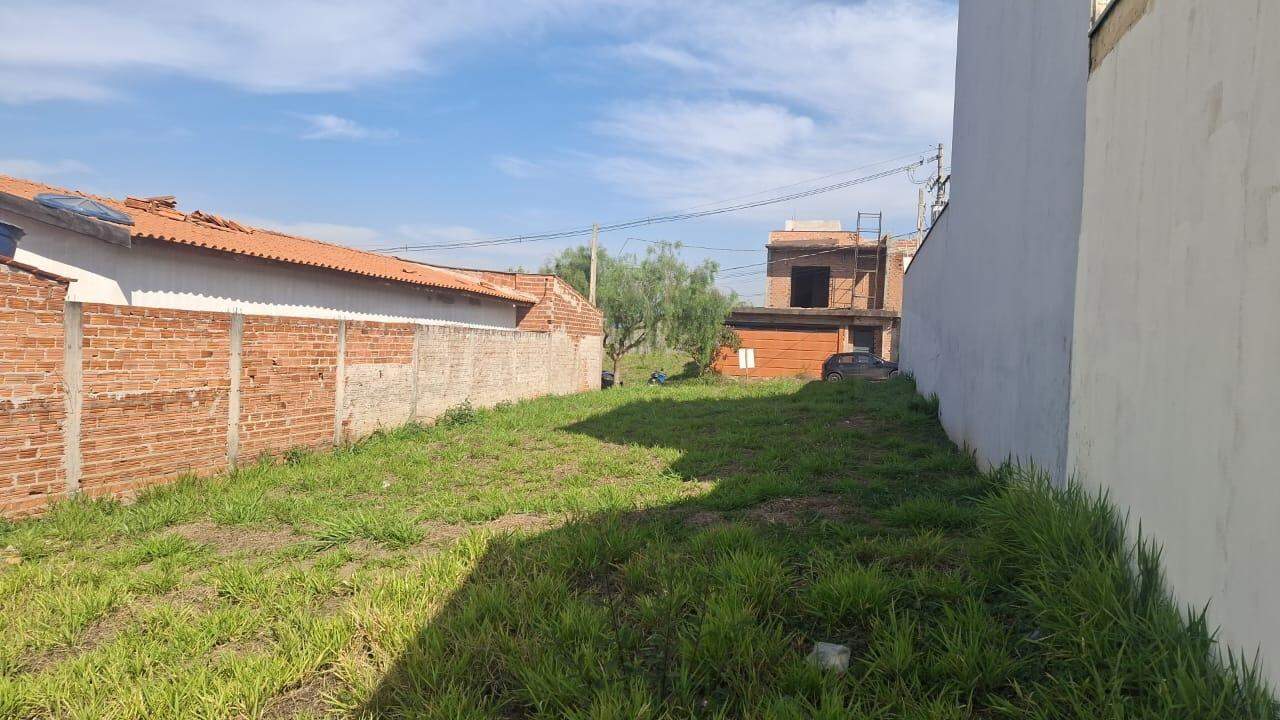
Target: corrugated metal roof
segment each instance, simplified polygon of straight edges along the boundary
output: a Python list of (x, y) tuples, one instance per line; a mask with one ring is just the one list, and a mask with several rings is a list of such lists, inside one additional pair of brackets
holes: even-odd
[[(524, 304), (533, 304), (537, 299), (528, 294), (482, 281), (451, 270), (265, 229), (254, 228), (199, 211), (187, 215), (160, 203), (151, 204), (131, 200), (128, 204), (114, 199), (80, 193), (131, 216), (136, 224), (131, 229), (133, 236), (260, 258), (412, 284), (498, 298)], [(40, 193), (72, 191), (27, 180), (0, 175), (0, 191), (29, 199)]]

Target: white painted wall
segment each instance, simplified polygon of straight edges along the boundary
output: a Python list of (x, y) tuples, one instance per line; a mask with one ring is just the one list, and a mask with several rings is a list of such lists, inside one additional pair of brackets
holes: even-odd
[(1083, 171), (1084, 112), (1091, 5), (1085, 0), (960, 0), (951, 203), (912, 263), (905, 278), (902, 353), (904, 367), (915, 375), (922, 393), (939, 395), (942, 422), (954, 440), (973, 449), (985, 465), (996, 465), (1009, 458), (1032, 460), (1062, 480), (1066, 466), (1070, 351)]
[(1280, 592), (1280, 285), (1280, 43), (1280, 3), (1215, 0), (1158, 0), (1112, 51), (1089, 81), (1085, 191), (1076, 312), (1069, 462), (1083, 480), (1104, 485), (1162, 545), (1169, 580), (1182, 601), (1198, 606), (1210, 600), (1209, 614), (1227, 644), (1250, 652), (1261, 645), (1271, 680), (1280, 682), (1280, 615), (1273, 609)]
[(126, 305), (281, 316), (447, 324), (509, 329), (516, 327), (516, 307), (512, 303), (320, 269), (216, 252), (159, 241), (135, 240), (133, 248), (124, 248), (27, 218), (0, 211), (0, 219), (25, 229), (15, 260), (74, 279), (69, 291), (68, 300)]

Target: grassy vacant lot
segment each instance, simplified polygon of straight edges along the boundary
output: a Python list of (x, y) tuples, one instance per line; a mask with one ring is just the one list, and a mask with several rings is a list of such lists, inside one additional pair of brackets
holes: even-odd
[[(356, 716), (422, 718), (1264, 718), (1276, 712), (1249, 672), (1212, 663), (1209, 633), (1168, 605), (1144, 554), (1135, 577), (1110, 510), (1087, 497), (980, 474), (940, 433), (933, 407), (902, 380), (881, 384), (806, 385), (792, 381), (745, 385), (696, 382), (541, 400), (474, 415), (459, 411), (434, 428), (403, 428), (329, 455), (300, 455), (215, 480), (183, 482), (151, 493), (136, 504), (64, 504), (45, 519), (0, 527), (11, 564), (0, 564), (0, 716), (91, 718)], [(804, 658), (817, 639), (849, 645), (853, 661), (844, 676), (816, 670)]]

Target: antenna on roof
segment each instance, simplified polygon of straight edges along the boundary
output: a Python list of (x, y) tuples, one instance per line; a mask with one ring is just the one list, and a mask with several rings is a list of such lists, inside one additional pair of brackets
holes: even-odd
[(134, 222), (129, 216), (93, 199), (78, 195), (54, 193), (41, 193), (34, 197), (35, 202), (46, 207), (74, 213), (79, 215), (120, 225), (133, 226)]

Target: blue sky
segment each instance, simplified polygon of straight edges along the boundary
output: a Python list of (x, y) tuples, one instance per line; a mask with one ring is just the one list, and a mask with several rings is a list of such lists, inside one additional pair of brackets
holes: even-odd
[[(165, 2), (101, 0), (91, 3), (7, 0), (0, 9), (0, 26), (8, 29), (0, 56), (0, 172), (109, 195), (176, 194), (182, 209), (207, 211), (358, 247), (435, 243), (547, 231), (636, 218), (745, 195), (917, 152), (949, 138), (956, 13), (953, 0), (882, 0), (840, 3), (793, 0), (523, 0), (308, 2), (227, 0), (186, 8)], [(627, 237), (756, 250), (786, 218), (839, 218), (851, 225), (858, 210), (885, 210), (890, 231), (913, 228), (916, 186), (901, 177), (780, 206), (603, 236), (606, 248), (638, 250), (645, 244)], [(573, 241), (411, 254), (424, 261), (475, 266), (536, 268), (543, 259)], [(710, 257), (728, 266), (761, 261), (762, 253), (689, 251), (690, 261)], [(725, 283), (747, 296), (761, 290), (762, 274)]]

